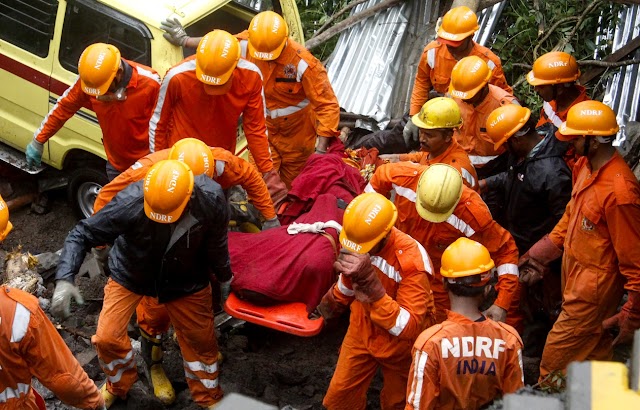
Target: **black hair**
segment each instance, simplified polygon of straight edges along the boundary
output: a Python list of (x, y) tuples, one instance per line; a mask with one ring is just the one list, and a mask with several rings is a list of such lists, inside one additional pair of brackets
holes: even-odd
[[(470, 286), (460, 283), (451, 283), (445, 278), (444, 280), (445, 290), (451, 291), (454, 295), (462, 297), (477, 297), (483, 295), (486, 286)], [(478, 274), (473, 276), (479, 276)]]

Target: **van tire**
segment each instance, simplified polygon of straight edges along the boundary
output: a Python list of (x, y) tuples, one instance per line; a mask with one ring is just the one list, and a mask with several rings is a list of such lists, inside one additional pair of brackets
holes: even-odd
[(67, 193), (68, 199), (77, 217), (83, 220), (91, 215), (93, 211), (93, 204), (101, 188), (109, 182), (105, 170), (90, 167), (75, 169), (69, 176), (69, 183), (67, 189)]

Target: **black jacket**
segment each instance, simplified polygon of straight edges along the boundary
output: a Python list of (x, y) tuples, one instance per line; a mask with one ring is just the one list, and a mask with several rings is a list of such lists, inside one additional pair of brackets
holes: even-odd
[(512, 235), (521, 254), (523, 254), (542, 237), (551, 231), (564, 214), (565, 208), (571, 197), (572, 185), (571, 172), (563, 159), (563, 154), (567, 151), (568, 143), (559, 141), (554, 135), (552, 127), (542, 126), (537, 131), (546, 134), (542, 144), (532, 157), (528, 158), (517, 164), (513, 157), (509, 158), (509, 170), (486, 179), (488, 190), (499, 190), (504, 194), (505, 202), (504, 214), (505, 227)]
[(220, 281), (227, 281), (232, 277), (227, 243), (228, 207), (221, 186), (206, 176), (197, 176), (195, 180), (192, 196), (180, 219), (172, 224), (161, 224), (148, 219), (144, 212), (142, 181), (132, 184), (120, 192), (101, 210), (89, 218), (79, 222), (66, 238), (55, 279), (72, 281), (79, 269), (87, 252), (93, 247), (113, 242), (109, 257), (109, 267), (112, 279), (134, 293), (158, 298), (160, 304), (192, 294), (206, 287), (209, 283), (209, 272), (214, 272)]

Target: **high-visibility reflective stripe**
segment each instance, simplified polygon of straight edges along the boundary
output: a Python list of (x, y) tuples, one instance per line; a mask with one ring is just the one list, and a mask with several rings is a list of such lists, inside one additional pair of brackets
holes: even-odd
[(471, 228), (468, 224), (460, 219), (452, 213), (446, 221), (448, 223), (456, 229), (463, 233), (467, 238), (475, 234), (475, 230)]
[(398, 283), (402, 280), (402, 278), (399, 271), (395, 270), (395, 268), (384, 259), (379, 256), (371, 256), (371, 263), (380, 270), (384, 274), (391, 279)]
[(433, 273), (433, 266), (431, 261), (426, 250), (419, 242), (414, 240), (415, 242), (421, 255), (423, 262), (425, 271), (430, 274), (432, 275)]
[[(262, 74), (259, 68), (254, 64), (244, 59), (240, 59), (237, 66), (238, 68), (245, 69), (258, 73), (262, 81), (264, 82), (264, 79)], [(264, 114), (266, 118), (267, 111), (267, 108), (266, 101), (264, 93), (264, 87), (261, 87), (261, 94), (264, 110)]]
[(371, 184), (372, 183), (368, 183), (364, 189), (364, 192), (367, 193), (372, 192), (376, 192), (376, 191)]
[(125, 371), (132, 369), (135, 367), (135, 361), (130, 362), (127, 366), (121, 368), (117, 371), (115, 375), (107, 375), (107, 379), (112, 383), (118, 383), (121, 379), (122, 376)]
[(487, 163), (496, 158), (498, 157), (496, 156), (480, 156), (470, 155), (469, 158), (472, 164), (475, 165), (483, 165)]
[(12, 325), (12, 332), (10, 342), (13, 343), (19, 343), (24, 337), (28, 329), (31, 314), (29, 310), (21, 304), (17, 303)]
[(29, 392), (30, 386), (29, 384), (19, 383), (18, 382), (16, 390), (8, 387), (4, 391), (0, 392), (0, 403), (4, 403), (11, 399), (17, 399), (24, 395), (25, 395)]
[(190, 379), (199, 381), (203, 384), (205, 388), (209, 389), (213, 389), (217, 387), (218, 387), (218, 380), (217, 378), (213, 379), (206, 379), (200, 378), (196, 375), (186, 370), (185, 371), (185, 376)]
[(42, 131), (52, 113), (56, 111), (59, 105), (59, 102), (67, 96), (71, 90), (79, 80), (79, 76), (78, 76), (72, 85), (64, 91), (64, 93), (57, 99), (56, 103), (52, 108), (46, 115), (41, 123), (40, 127), (36, 130), (34, 134), (34, 138), (38, 136)]
[(248, 40), (240, 40), (241, 57), (246, 59), (247, 58), (247, 54)]
[(136, 66), (136, 71), (137, 69), (138, 74), (151, 79), (155, 81), (159, 84), (161, 83), (161, 79), (159, 75), (151, 71), (150, 71), (138, 66)]
[(414, 407), (412, 408), (419, 410), (420, 408), (425, 367), (428, 359), (428, 354), (423, 351), (416, 351), (414, 361), (414, 379), (412, 385), (412, 389), (410, 395), (408, 399), (408, 403)]
[(544, 102), (543, 105), (543, 110), (547, 117), (552, 123), (552, 124), (558, 128), (560, 128), (563, 122), (548, 102)]
[(409, 188), (401, 186), (396, 184), (392, 184), (393, 188), (399, 196), (401, 196), (405, 198), (414, 203), (416, 202), (416, 192)]
[(524, 385), (524, 375), (523, 364), (522, 353), (521, 349), (518, 349), (518, 356), (519, 364), (521, 372), (521, 380)]
[(464, 168), (462, 168), (462, 177), (468, 182), (471, 187), (474, 187), (476, 184), (475, 178), (473, 176), (469, 171)]
[(517, 276), (519, 276), (519, 270), (517, 264), (512, 264), (506, 263), (501, 265), (497, 266), (497, 272), (498, 276), (500, 276), (510, 274)]
[(183, 361), (184, 366), (190, 370), (195, 372), (196, 371), (202, 371), (208, 373), (214, 373), (218, 371), (217, 361), (209, 365), (199, 361), (195, 361), (191, 362), (187, 361)]
[(432, 69), (434, 69), (435, 65), (435, 63), (436, 49), (434, 48), (427, 50), (427, 62), (428, 66)]
[(340, 274), (339, 278), (337, 283), (338, 289), (342, 294), (349, 297), (354, 296), (355, 292), (351, 289), (347, 288), (342, 279), (342, 274)]
[(216, 176), (219, 177), (224, 173), (225, 167), (225, 162), (220, 160), (215, 160), (215, 168)]
[(301, 82), (303, 76), (309, 66), (307, 62), (305, 60), (301, 59), (298, 63), (297, 68), (297, 74), (296, 78), (297, 82)]
[(408, 311), (401, 306), (397, 317), (395, 326), (393, 328), (389, 329), (389, 333), (394, 336), (398, 336), (404, 330), (408, 323), (410, 319), (410, 315)]
[(107, 370), (112, 371), (119, 365), (122, 365), (132, 361), (133, 356), (133, 352), (131, 349), (126, 356), (122, 359), (116, 359), (108, 363), (104, 362), (103, 363), (104, 366)]
[(496, 65), (492, 60), (488, 60), (487, 62), (486, 60), (487, 65), (492, 72), (496, 66)]
[(289, 106), (273, 110), (266, 110), (268, 116), (272, 119), (274, 119), (285, 116), (290, 115), (303, 109), (308, 106), (310, 102), (308, 99), (304, 99), (294, 106)]

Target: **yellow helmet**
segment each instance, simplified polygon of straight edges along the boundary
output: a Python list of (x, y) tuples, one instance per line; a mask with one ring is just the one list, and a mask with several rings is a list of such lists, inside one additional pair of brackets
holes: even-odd
[(419, 113), (414, 115), (411, 120), (417, 127), (425, 129), (433, 129), (456, 128), (462, 125), (462, 120), (460, 110), (458, 105), (453, 99), (445, 97), (437, 97), (429, 100), (424, 104)]
[(119, 49), (111, 44), (97, 43), (89, 46), (85, 49), (79, 59), (78, 68), (82, 91), (91, 96), (97, 96), (104, 95), (110, 87), (118, 71), (121, 61), (121, 57)]
[(459, 171), (448, 164), (437, 163), (428, 167), (421, 175), (418, 184), (416, 195), (416, 207), (417, 211), (422, 218), (430, 222), (439, 223), (447, 220), (453, 212), (459, 201), (462, 193), (463, 187), (462, 177)]
[(210, 147), (202, 141), (194, 138), (185, 138), (176, 142), (171, 149), (168, 159), (181, 161), (187, 164), (195, 176), (204, 174), (211, 178), (214, 175), (215, 163)]
[(278, 58), (286, 44), (289, 34), (288, 27), (284, 19), (279, 15), (272, 11), (265, 11), (256, 15), (252, 20), (249, 26), (248, 33), (248, 48), (249, 56), (261, 60), (270, 61)]
[[(491, 272), (495, 265), (487, 248), (481, 244), (465, 237), (461, 237), (446, 248), (442, 255), (440, 272), (443, 277), (452, 279), (461, 278), (477, 275), (482, 275), (479, 279), (478, 285), (482, 285), (486, 283), (491, 276)], [(456, 283), (455, 280), (449, 280), (450, 283)]]
[(8, 207), (5, 201), (0, 196), (0, 242), (4, 240), (10, 232), (12, 230), (13, 226), (9, 220), (9, 212)]
[(592, 100), (588, 100), (579, 103), (571, 107), (567, 115), (567, 120), (560, 127), (556, 135), (559, 140), (568, 141), (583, 135), (608, 137), (615, 135), (619, 130), (619, 126), (617, 121), (615, 112), (609, 107), (601, 102)]
[(461, 6), (450, 9), (443, 17), (442, 22), (437, 34), (440, 42), (454, 46), (456, 46), (466, 38), (472, 36), (479, 28), (477, 16), (471, 9), (465, 6)]
[(361, 254), (367, 253), (387, 235), (394, 225), (397, 218), (397, 210), (394, 204), (379, 193), (372, 192), (362, 194), (353, 199), (344, 212), (343, 225), (339, 238), (342, 247), (350, 251)]
[(232, 81), (229, 81), (239, 61), (241, 52), (239, 41), (231, 34), (223, 30), (214, 30), (203, 37), (200, 42), (196, 51), (196, 76), (201, 82), (205, 84), (205, 89), (207, 93), (215, 95), (225, 94), (231, 86)]
[(528, 108), (515, 104), (507, 104), (492, 111), (487, 118), (486, 125), (487, 133), (494, 143), (494, 149), (497, 150), (513, 135), (517, 133), (527, 122), (530, 118), (531, 112)]
[(180, 217), (190, 199), (191, 194), (193, 190), (194, 180), (193, 171), (183, 162), (175, 160), (163, 160), (153, 165), (146, 174), (143, 187), (144, 191), (144, 210), (148, 218), (156, 222), (168, 224), (176, 222)]
[(451, 76), (451, 80), (449, 88), (449, 95), (465, 100), (472, 99), (489, 81), (492, 75), (492, 71), (484, 60), (476, 56), (467, 56), (458, 61), (452, 70)]

